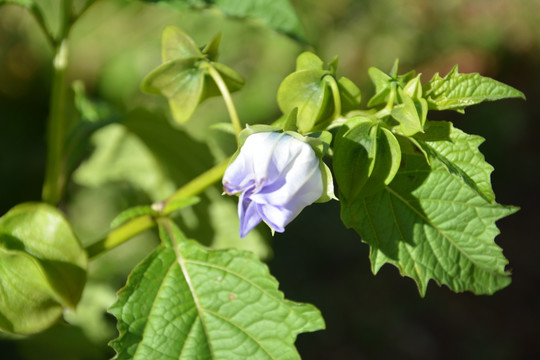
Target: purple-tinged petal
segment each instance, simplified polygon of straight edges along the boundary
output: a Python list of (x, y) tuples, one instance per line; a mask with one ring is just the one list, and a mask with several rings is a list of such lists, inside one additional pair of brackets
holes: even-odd
[(225, 192), (230, 195), (235, 194), (242, 191), (246, 188), (255, 182), (254, 176), (251, 171), (252, 166), (251, 163), (251, 159), (245, 156), (241, 156), (242, 154), (241, 152), (238, 157), (228, 166), (224, 174), (222, 182), (224, 187)]
[(278, 207), (266, 204), (256, 204), (263, 221), (275, 231), (278, 232), (284, 232), (284, 228), (295, 216), (291, 217), (291, 212), (287, 209), (282, 207)]
[(225, 192), (231, 195), (242, 191), (254, 183), (259, 184), (267, 179), (267, 172), (268, 166), (271, 160), (273, 149), (279, 138), (280, 134), (269, 132), (271, 133), (259, 133), (251, 135), (247, 138), (238, 155), (226, 170), (222, 180)]
[[(252, 196), (253, 200), (259, 203), (263, 203), (284, 206), (294, 200), (304, 204), (302, 207), (309, 205), (321, 197), (323, 190), (322, 176), (319, 166), (319, 161), (311, 147), (307, 144), (289, 136), (282, 140), (273, 155), (274, 162), (279, 162), (282, 170), (278, 179), (269, 184)], [(288, 164), (282, 158), (289, 155)], [(278, 152), (277, 149), (286, 148)], [(290, 152), (286, 152), (287, 148)]]
[(239, 198), (238, 211), (240, 223), (240, 237), (243, 238), (256, 226), (262, 221), (262, 219), (257, 209), (257, 204), (251, 201), (247, 195), (246, 197), (246, 192), (243, 192)]
[(263, 220), (274, 230), (278, 232), (283, 232), (286, 225), (292, 221), (301, 211), (305, 207), (316, 201), (322, 196), (323, 190), (322, 174), (319, 166), (320, 162), (310, 145), (288, 134), (282, 133), (267, 132), (250, 135), (246, 140), (237, 157), (226, 170), (223, 180), (225, 191), (230, 194), (241, 193), (239, 201), (240, 234), (242, 238)]

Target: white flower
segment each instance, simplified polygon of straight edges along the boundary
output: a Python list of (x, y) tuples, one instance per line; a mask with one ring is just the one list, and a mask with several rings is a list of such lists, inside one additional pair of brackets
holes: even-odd
[(284, 133), (268, 132), (261, 132), (250, 135), (246, 140), (237, 157), (229, 166), (225, 172), (223, 182), (225, 192), (230, 195), (240, 193), (238, 212), (240, 220), (240, 236), (244, 237), (257, 225), (262, 221), (266, 222), (274, 231), (283, 232), (285, 226), (293, 220), (301, 211), (305, 207), (318, 200), (323, 195), (323, 184), (319, 161), (313, 149), (306, 143)]

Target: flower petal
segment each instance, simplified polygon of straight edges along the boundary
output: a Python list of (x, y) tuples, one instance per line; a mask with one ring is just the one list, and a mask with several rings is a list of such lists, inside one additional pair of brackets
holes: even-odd
[(292, 201), (303, 203), (305, 207), (317, 200), (322, 196), (323, 188), (322, 177), (319, 165), (319, 160), (310, 146), (290, 136), (282, 139), (272, 155), (272, 162), (276, 164), (276, 168), (282, 168), (278, 178), (272, 181), (270, 177), (267, 185), (251, 197), (253, 201), (260, 203), (271, 204), (281, 206), (286, 206)]
[(291, 212), (287, 209), (266, 204), (257, 204), (257, 207), (261, 216), (265, 223), (269, 225), (274, 231), (279, 232), (284, 232), (284, 227), (296, 216), (292, 216)]
[(267, 169), (271, 159), (273, 149), (280, 134), (270, 132), (268, 133), (259, 133), (249, 136), (246, 140), (235, 160), (228, 166), (223, 177), (223, 183), (225, 190), (228, 194), (234, 194), (242, 191), (254, 183), (260, 183), (267, 178)]
[(243, 238), (256, 226), (263, 220), (259, 213), (257, 209), (257, 204), (251, 201), (247, 195), (246, 197), (246, 192), (243, 192), (240, 197), (238, 207), (238, 212), (240, 224), (240, 237)]
[(264, 220), (274, 231), (283, 232), (285, 227), (307, 206), (321, 198), (323, 191), (323, 182), (319, 159), (310, 145), (288, 134), (271, 132), (262, 132), (250, 135), (246, 140), (237, 157), (228, 167), (223, 178), (224, 188), (228, 194), (241, 193), (239, 201), (238, 210), (240, 221), (240, 236), (244, 237), (257, 225)]

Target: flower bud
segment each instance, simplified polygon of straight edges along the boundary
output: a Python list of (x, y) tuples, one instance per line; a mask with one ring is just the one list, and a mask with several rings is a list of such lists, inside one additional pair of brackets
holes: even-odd
[(259, 132), (251, 135), (247, 138), (238, 155), (226, 170), (223, 179), (224, 191), (229, 195), (240, 194), (238, 209), (240, 224), (240, 236), (244, 237), (257, 225), (262, 221), (269, 225), (274, 231), (283, 232), (285, 226), (293, 220), (301, 211), (305, 207), (320, 199), (323, 195), (323, 181), (318, 158), (310, 145), (286, 133), (266, 132)]

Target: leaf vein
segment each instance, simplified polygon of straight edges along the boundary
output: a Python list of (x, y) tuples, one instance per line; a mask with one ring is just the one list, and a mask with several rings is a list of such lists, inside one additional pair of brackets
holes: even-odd
[(206, 309), (205, 311), (208, 313), (213, 315), (221, 319), (230, 324), (238, 329), (254, 342), (268, 355), (270, 359), (275, 360), (277, 360), (266, 348), (258, 339), (252, 336), (242, 327), (230, 319), (227, 318), (218, 313), (211, 310)]
[(494, 276), (498, 276), (501, 275), (487, 269), (483, 266), (481, 266), (475, 261), (462, 249), (443, 231), (439, 228), (414, 207), (405, 199), (388, 187), (386, 187), (387, 192), (388, 191), (397, 198), (401, 201), (415, 213), (416, 213), (418, 217), (422, 219), (425, 223), (431, 226), (438, 232), (454, 247), (473, 264), (484, 271)]

